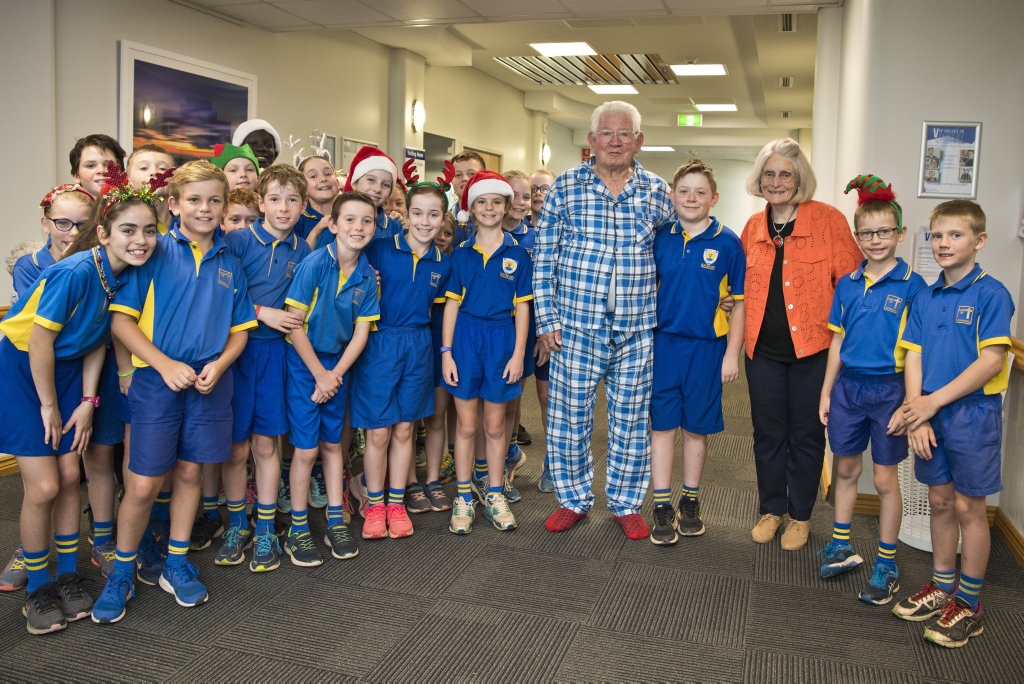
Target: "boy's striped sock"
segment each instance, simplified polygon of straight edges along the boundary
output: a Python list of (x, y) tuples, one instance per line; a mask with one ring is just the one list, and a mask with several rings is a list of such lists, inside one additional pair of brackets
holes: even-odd
[(256, 534), (272, 533), (274, 529), (274, 525), (276, 510), (276, 504), (267, 504), (257, 503), (257, 511)]
[(230, 500), (225, 502), (229, 513), (229, 526), (244, 529), (248, 529), (248, 522), (246, 514), (246, 502), (244, 498), (239, 500)]
[(955, 587), (955, 568), (947, 571), (941, 571), (933, 567), (932, 581), (939, 589), (948, 594), (952, 594)]
[(499, 484), (495, 486), (488, 486), (487, 495), (489, 499), (493, 495), (502, 494), (503, 484)]
[(326, 516), (328, 526), (335, 524), (344, 524), (343, 513), (343, 505), (332, 506), (331, 504), (326, 507)]
[(961, 572), (955, 596), (960, 598), (969, 604), (975, 613), (979, 612), (980, 606), (980, 591), (985, 578), (977, 578), (969, 576)]
[(889, 544), (879, 540), (876, 562), (886, 565), (892, 569), (896, 569), (895, 556), (897, 547), (897, 543)]
[(75, 573), (77, 568), (77, 554), (80, 536), (80, 532), (76, 532), (66, 535), (55, 534), (54, 539), (57, 555), (57, 567), (56, 572), (58, 579), (62, 574), (69, 573)]
[(289, 532), (290, 535), (305, 531), (309, 532), (308, 512), (308, 508), (300, 510), (296, 509), (293, 506), (291, 513), (291, 526)]
[(470, 480), (461, 481), (460, 479), (457, 483), (457, 495), (465, 501), (472, 501), (471, 487)]
[(403, 504), (404, 502), (405, 488), (400, 489), (392, 487), (388, 487), (387, 502), (389, 504)]
[(134, 581), (136, 577), (136, 571), (138, 548), (123, 553), (120, 549), (116, 549), (113, 572), (129, 578)]
[(474, 461), (473, 477), (478, 480), (488, 475), (488, 468), (486, 459), (475, 458)]
[(48, 583), (52, 581), (48, 568), (49, 554), (49, 545), (43, 549), (38, 551), (30, 551), (23, 547), (23, 554), (27, 575), (27, 580), (26, 593), (29, 594)]
[(203, 510), (204, 514), (211, 518), (218, 516), (218, 501), (219, 497), (215, 495), (209, 497), (205, 496), (202, 499)]
[(179, 540), (169, 539), (168, 546), (168, 555), (166, 561), (166, 566), (171, 567), (180, 566), (185, 564), (187, 560), (187, 556), (189, 548), (189, 540)]
[(846, 546), (851, 546), (850, 541), (852, 522), (846, 523), (841, 523), (837, 521), (833, 523), (833, 532), (832, 539), (838, 544)]
[(376, 505), (382, 505), (385, 503), (384, 490), (371, 491), (367, 490), (367, 500), (369, 506)]
[(695, 499), (698, 498), (699, 490), (699, 485), (691, 487), (684, 485), (683, 484), (681, 492), (682, 497), (687, 498), (691, 498)]
[(671, 488), (657, 489), (657, 488), (653, 490), (654, 498), (654, 506), (665, 505), (671, 505)]
[(113, 521), (98, 521), (94, 520), (93, 525), (93, 546), (101, 546), (113, 540)]
[(163, 521), (170, 521), (170, 511), (169, 507), (172, 491), (160, 491), (157, 496), (153, 504), (151, 511), (151, 517), (156, 520)]

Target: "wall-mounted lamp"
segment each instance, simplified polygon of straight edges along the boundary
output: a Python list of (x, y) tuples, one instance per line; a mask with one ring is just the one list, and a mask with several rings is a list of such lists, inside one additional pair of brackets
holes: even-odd
[(546, 142), (541, 145), (540, 150), (540, 159), (542, 167), (546, 167), (551, 157), (551, 148)]
[(414, 133), (422, 131), (425, 121), (425, 108), (422, 102), (418, 100), (414, 100), (412, 106), (412, 129)]

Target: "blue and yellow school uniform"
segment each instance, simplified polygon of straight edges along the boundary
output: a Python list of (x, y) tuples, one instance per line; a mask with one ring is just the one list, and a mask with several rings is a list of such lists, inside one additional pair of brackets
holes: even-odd
[[(533, 375), (538, 371), (534, 354), (536, 342), (536, 334), (533, 304), (531, 299), (529, 310), (530, 322), (529, 322), (523, 374), (524, 379)], [(527, 253), (532, 263), (533, 257), (533, 250), (536, 238), (536, 232), (529, 223), (528, 215), (518, 226), (511, 230), (506, 230)], [(538, 379), (547, 381), (547, 364), (543, 364), (543, 377), (538, 374)]]
[(452, 346), (452, 354), (458, 370), (459, 382), (457, 386), (445, 385), (453, 396), (463, 399), (482, 398), (493, 403), (503, 403), (521, 395), (521, 383), (508, 384), (502, 375), (513, 354), (515, 343), (514, 313), (517, 304), (532, 301), (532, 264), (529, 256), (511, 235), (503, 234), (503, 243), (489, 256), (477, 245), (475, 235), (455, 249), (452, 255), (452, 272), (445, 296), (460, 302)]
[[(177, 229), (173, 229), (158, 239), (154, 253), (144, 266), (130, 271), (110, 310), (135, 318), (142, 333), (167, 357), (191, 366), (197, 374), (208, 364), (221, 356), (230, 334), (254, 329), (257, 325), (244, 271), (220, 235), (214, 235), (212, 247), (205, 253)], [(178, 459), (194, 462), (224, 462), (231, 456), (233, 373), (227, 368), (210, 394), (202, 394), (194, 387), (178, 392), (170, 390), (157, 372), (133, 354), (135, 371), (128, 395), (132, 432), (131, 471), (144, 476), (160, 476), (174, 467)]]
[(829, 329), (842, 336), (840, 359), (842, 366), (832, 389), (827, 430), (831, 451), (838, 455), (862, 454), (871, 441), (873, 463), (881, 465), (896, 465), (909, 455), (907, 436), (886, 435), (890, 419), (903, 403), (905, 388), (902, 374), (906, 350), (897, 344), (906, 325), (909, 308), (916, 294), (925, 287), (925, 282), (905, 261), (897, 257), (896, 265), (879, 280), (873, 281), (865, 274), (866, 260), (861, 262), (860, 267), (837, 283), (828, 323)]
[[(353, 334), (356, 321), (378, 321), (380, 313), (375, 273), (362, 253), (353, 272), (346, 277), (338, 262), (335, 244), (329, 244), (323, 249), (315, 250), (299, 264), (284, 303), (305, 313), (303, 327), (318, 358), (326, 369), (336, 366)], [(346, 407), (346, 391), (340, 391), (326, 403), (316, 404), (311, 399), (315, 386), (315, 378), (290, 344), (287, 349), (287, 371), (286, 392), (290, 442), (297, 448), (312, 449), (321, 441), (335, 444), (340, 441)], [(348, 383), (347, 373), (342, 386)]]
[[(377, 207), (375, 218), (375, 233), (373, 240), (390, 239), (402, 233), (404, 229), (401, 222), (388, 216), (382, 207)], [(318, 239), (316, 247), (318, 249), (334, 242), (337, 237), (326, 228), (321, 234)]]
[[(247, 441), (253, 433), (270, 436), (284, 435), (288, 430), (285, 402), (286, 362), (286, 346), (284, 334), (261, 323), (249, 333), (247, 344), (234, 365), (233, 442)], [(294, 231), (280, 241), (266, 229), (263, 219), (257, 218), (250, 227), (226, 234), (225, 239), (229, 251), (239, 259), (247, 279), (249, 296), (255, 306), (282, 309), (297, 266), (312, 250)]]
[[(923, 394), (929, 394), (947, 385), (979, 357), (982, 349), (995, 345), (1010, 345), (1010, 321), (1014, 312), (1013, 300), (1005, 287), (976, 264), (969, 274), (956, 283), (947, 284), (943, 273), (934, 284), (922, 290), (914, 300), (900, 346), (921, 354)], [(1001, 372), (978, 390), (943, 407), (930, 421), (938, 443), (931, 460), (915, 458), (915, 474), (918, 480), (928, 485), (952, 482), (956, 491), (968, 496), (984, 496), (1001, 491), (1001, 393), (1007, 388), (1009, 368), (1007, 356)]]
[[(324, 215), (312, 207), (308, 201), (297, 223), (293, 228), (293, 233), (304, 241), (312, 230), (320, 221)], [(325, 229), (324, 233), (330, 232)], [(323, 245), (318, 244), (318, 247)]]
[(380, 277), (380, 318), (352, 372), (351, 423), (353, 427), (378, 428), (414, 421), (433, 415), (434, 347), (431, 340), (431, 307), (443, 308), (451, 266), (449, 258), (433, 245), (421, 258), (412, 251), (403, 232), (389, 240), (374, 240), (363, 253)]
[(40, 405), (29, 363), (28, 345), (32, 329), (37, 325), (57, 333), (53, 349), (55, 360), (54, 377), (60, 411), (65, 422), (79, 404), (82, 396), (82, 359), (109, 338), (110, 300), (103, 286), (104, 279), (112, 293), (122, 285), (110, 269), (106, 253), (102, 246), (72, 255), (47, 269), (32, 289), (19, 299), (0, 323), (0, 365), (4, 382), (5, 404), (0, 416), (0, 452), (22, 456), (67, 454), (74, 439), (74, 430), (63, 436), (58, 449), (54, 450), (43, 442), (44, 430), (40, 413)]
[(653, 354), (654, 379), (651, 407), (652, 429), (662, 431), (680, 427), (693, 434), (714, 434), (724, 429), (721, 405), (721, 368), (727, 344), (730, 317), (719, 308), (720, 300), (730, 292), (735, 299), (744, 298), (745, 257), (738, 235), (711, 216), (711, 224), (701, 233), (691, 237), (678, 221), (658, 229), (653, 245), (657, 277), (657, 326), (654, 331)]
[(56, 262), (50, 252), (51, 240), (48, 238), (44, 247), (34, 253), (21, 256), (15, 263), (12, 274), (16, 299), (22, 297), (33, 285), (44, 270)]

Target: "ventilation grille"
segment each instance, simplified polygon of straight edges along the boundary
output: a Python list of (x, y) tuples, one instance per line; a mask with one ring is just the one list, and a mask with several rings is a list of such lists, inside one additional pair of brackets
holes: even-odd
[(784, 111), (780, 111), (780, 118), (784, 119), (788, 119), (791, 118), (792, 112), (788, 110), (782, 110)]
[(677, 85), (677, 80), (669, 67), (655, 54), (611, 54), (606, 55), (552, 57), (531, 56), (509, 57), (495, 57), (495, 61), (539, 85)]
[(787, 89), (794, 88), (795, 84), (795, 79), (791, 76), (780, 76), (778, 82), (780, 88), (785, 88)]
[(796, 16), (791, 13), (778, 15), (778, 31), (782, 33), (791, 33), (796, 31)]

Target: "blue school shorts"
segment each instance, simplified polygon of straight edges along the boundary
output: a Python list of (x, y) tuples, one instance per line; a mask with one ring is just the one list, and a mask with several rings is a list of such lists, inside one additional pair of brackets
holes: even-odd
[(536, 364), (534, 374), (536, 382), (537, 381), (549, 382), (549, 374), (550, 360), (542, 364)]
[(506, 365), (511, 359), (515, 344), (515, 327), (512, 318), (495, 321), (482, 319), (460, 312), (456, 323), (452, 353), (458, 372), (459, 383), (456, 387), (445, 382), (446, 388), (452, 396), (466, 400), (480, 398), (493, 403), (505, 403), (521, 395), (521, 383), (517, 381), (510, 384), (502, 377)]
[(727, 343), (726, 337), (709, 340), (684, 337), (655, 330), (653, 346), (653, 382), (651, 404), (651, 428), (656, 431), (667, 431), (680, 427), (693, 434), (706, 435), (723, 431), (721, 366)]
[[(289, 439), (294, 448), (311, 449), (318, 447), (320, 441), (335, 444), (339, 443), (344, 425), (349, 379), (350, 375), (346, 373), (339, 391), (330, 400), (322, 404), (314, 403), (311, 398), (316, 385), (313, 376), (292, 346), (288, 345), (286, 351), (286, 402), (289, 427)], [(316, 354), (323, 366), (329, 370), (337, 365), (345, 349), (333, 354)]]
[(937, 485), (952, 482), (955, 491), (967, 496), (987, 496), (1001, 491), (1001, 449), (1002, 423), (1000, 395), (969, 395), (944, 407), (930, 420), (938, 445), (932, 448), (932, 459), (915, 458), (915, 477), (925, 485)]
[(431, 337), (433, 368), (433, 373), (434, 387), (441, 387), (446, 386), (442, 377), (440, 348), (442, 344), (442, 331), (441, 326), (436, 324), (436, 319), (432, 319), (431, 328)]
[[(159, 373), (149, 366), (135, 370), (128, 395), (131, 417), (131, 438), (129, 470), (139, 475), (153, 477), (162, 475), (173, 469), (179, 460), (196, 463), (223, 463), (231, 457), (231, 442), (233, 378), (232, 368), (228, 368), (210, 393), (204, 395), (193, 387), (177, 392), (167, 387)], [(203, 364), (193, 367), (197, 374), (202, 370)]]
[[(63, 436), (56, 451), (47, 445), (44, 439), (44, 429), (40, 411), (41, 403), (36, 391), (31, 372), (28, 353), (20, 351), (5, 337), (0, 337), (0, 368), (2, 372), (4, 397), (3, 406), (0, 410), (0, 452), (16, 456), (56, 456), (70, 452), (74, 437), (74, 429)], [(82, 359), (55, 362), (54, 377), (60, 413), (65, 423), (81, 402), (82, 390)]]
[(112, 348), (108, 345), (98, 387), (98, 394), (101, 400), (100, 406), (94, 411), (92, 442), (102, 445), (115, 445), (121, 443), (124, 438), (124, 426), (126, 421), (122, 421), (123, 406), (126, 402), (124, 396), (120, 390), (116, 359)]
[(413, 422), (434, 414), (433, 356), (429, 326), (392, 328), (371, 332), (365, 348), (351, 371), (352, 394), (350, 407), (352, 427), (369, 429), (389, 427), (401, 422)]
[(903, 374), (867, 375), (842, 368), (838, 374), (831, 393), (827, 432), (830, 449), (837, 456), (852, 456), (862, 454), (867, 447), (870, 439), (872, 462), (878, 465), (885, 466), (897, 465), (909, 455), (907, 436), (886, 435), (888, 423), (893, 415), (902, 405), (906, 393)]
[(232, 436), (233, 442), (245, 442), (254, 434), (276, 437), (289, 431), (285, 403), (286, 364), (285, 360), (287, 343), (281, 338), (266, 339), (250, 338), (234, 365), (233, 427)]

